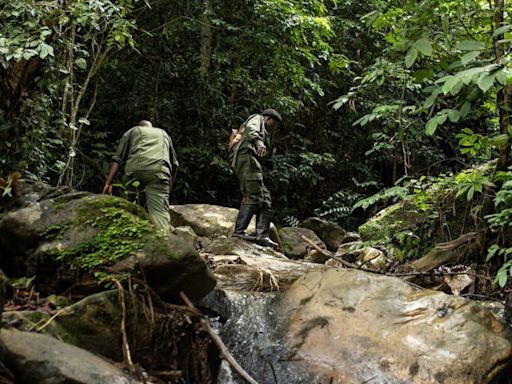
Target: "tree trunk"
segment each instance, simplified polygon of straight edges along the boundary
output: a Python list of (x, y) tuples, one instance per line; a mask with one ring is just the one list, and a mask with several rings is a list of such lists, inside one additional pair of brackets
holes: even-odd
[(212, 13), (212, 8), (209, 0), (203, 0), (203, 13), (201, 17), (201, 38), (200, 53), (199, 57), (200, 61), (200, 66), (199, 71), (202, 78), (206, 78), (210, 67), (210, 61), (212, 42), (212, 29), (209, 20)]
[[(508, 132), (510, 120), (509, 114), (510, 108), (510, 102), (512, 91), (512, 86), (506, 85), (497, 92), (496, 101), (496, 105), (498, 109), (499, 117), (500, 134), (505, 134), (509, 136), (506, 143), (501, 147), (496, 167), (496, 171), (506, 171), (510, 164), (511, 146), (512, 142)], [(495, 194), (490, 190), (485, 192), (485, 197), (482, 204), (482, 208), (479, 216), (480, 220), (479, 224), (480, 228), (478, 232), (478, 240), (485, 250), (490, 243), (490, 229), (484, 217), (494, 212), (493, 199)], [(494, 0), (495, 24), (495, 29), (503, 25), (504, 18), (505, 0)], [(504, 34), (499, 34), (494, 39), (495, 62), (499, 64), (504, 55), (503, 44), (498, 42), (504, 39)], [(502, 182), (497, 182), (494, 191), (499, 191), (502, 186)]]
[[(508, 129), (510, 121), (509, 115), (510, 107), (510, 101), (512, 90), (512, 86), (508, 85), (498, 91), (496, 100), (499, 113), (500, 134), (508, 134)], [(511, 140), (509, 136), (507, 143), (501, 148), (496, 169), (499, 171), (506, 171), (510, 163)], [(495, 23), (496, 28), (503, 27), (505, 0), (495, 0)], [(498, 41), (504, 39), (504, 35), (502, 34), (496, 36), (495, 42), (496, 62), (500, 61), (504, 55), (503, 43), (498, 43)]]

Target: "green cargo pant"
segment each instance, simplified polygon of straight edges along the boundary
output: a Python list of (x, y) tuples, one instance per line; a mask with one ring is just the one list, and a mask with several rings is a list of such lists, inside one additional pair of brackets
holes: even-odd
[(263, 181), (263, 175), (261, 166), (258, 160), (251, 154), (245, 153), (243, 154), (238, 154), (234, 167), (234, 171), (240, 182), (240, 186), (243, 197), (243, 204), (255, 206), (257, 208), (265, 207), (270, 208), (271, 206), (271, 196)]
[(160, 171), (136, 170), (130, 176), (136, 179), (140, 182), (140, 189), (144, 192), (146, 201), (146, 207), (151, 221), (158, 226), (169, 232), (170, 221), (169, 206), (169, 199), (171, 183), (171, 175)]

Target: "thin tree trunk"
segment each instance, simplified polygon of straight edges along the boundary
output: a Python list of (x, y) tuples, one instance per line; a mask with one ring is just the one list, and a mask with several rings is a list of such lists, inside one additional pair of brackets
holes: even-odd
[(211, 5), (210, 0), (203, 0), (203, 13), (201, 17), (201, 35), (200, 56), (199, 54), (200, 62), (200, 66), (199, 70), (201, 77), (206, 78), (210, 67), (210, 59), (212, 47), (212, 30), (210, 22), (210, 16), (212, 13), (212, 9)]
[[(496, 101), (496, 105), (498, 109), (500, 133), (505, 134), (509, 136), (507, 141), (500, 149), (496, 167), (496, 171), (506, 171), (510, 164), (511, 146), (512, 142), (508, 132), (510, 120), (509, 114), (510, 108), (510, 102), (512, 90), (511, 86), (506, 85), (497, 92)], [(479, 219), (478, 241), (485, 250), (490, 242), (490, 229), (484, 217), (492, 212), (496, 209), (493, 205), (495, 194), (489, 189), (485, 194)], [(494, 0), (494, 13), (495, 29), (503, 26), (505, 5), (505, 0)], [(498, 42), (504, 38), (503, 33), (496, 36), (494, 40), (495, 62), (499, 64), (504, 55), (503, 43)], [(498, 192), (502, 186), (502, 182), (496, 182), (496, 186), (493, 189)]]
[[(509, 84), (502, 89), (498, 91), (496, 100), (499, 113), (500, 134), (508, 134), (508, 129), (510, 121), (509, 115), (510, 107), (510, 99), (512, 88)], [(510, 163), (511, 141), (509, 136), (507, 143), (501, 148), (496, 169), (499, 171), (506, 171)], [(505, 0), (495, 0), (495, 27), (498, 28), (503, 26), (504, 16)], [(504, 39), (503, 33), (495, 37), (495, 41), (496, 62), (500, 61), (504, 55), (503, 43), (499, 43), (497, 42)]]

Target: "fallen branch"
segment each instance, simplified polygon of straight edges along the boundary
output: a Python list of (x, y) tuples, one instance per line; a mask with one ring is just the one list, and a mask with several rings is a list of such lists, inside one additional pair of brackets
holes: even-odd
[[(61, 309), (58, 311), (53, 315), (42, 325), (38, 327), (37, 326), (36, 332), (40, 332), (46, 328), (52, 321), (64, 312), (65, 312), (65, 308), (63, 309)], [(30, 332), (34, 330), (39, 323), (37, 323), (28, 329), (29, 333)]]
[(376, 269), (368, 268), (351, 263), (335, 255), (331, 252), (327, 250), (321, 248), (311, 240), (304, 235), (300, 234), (300, 236), (303, 240), (322, 254), (339, 262), (343, 265), (349, 268), (363, 270), (369, 272), (380, 274), (386, 274), (386, 273)]
[[(414, 276), (442, 276), (465, 275), (477, 277), (482, 278), (488, 278), (487, 276), (466, 272), (437, 272), (419, 271), (400, 273), (391, 273), (379, 270), (356, 265), (345, 260), (335, 255), (331, 252), (327, 250), (321, 248), (308, 238), (301, 234), (301, 238), (307, 243), (318, 251), (324, 255), (337, 261), (349, 268), (362, 270), (367, 272), (379, 274), (389, 276), (399, 277)], [(458, 241), (456, 239), (458, 246), (467, 243), (470, 237), (469, 235), (466, 239)], [(438, 244), (442, 247), (446, 247), (447, 243)]]
[(258, 382), (251, 377), (236, 361), (218, 335), (201, 312), (197, 309), (186, 295), (185, 293), (181, 291), (180, 296), (192, 313), (200, 319), (200, 322), (204, 329), (209, 335), (220, 350), (221, 354), (236, 372), (247, 382), (251, 384), (258, 384)]
[(120, 329), (121, 330), (123, 346), (123, 355), (126, 362), (129, 366), (131, 371), (133, 368), (133, 364), (130, 349), (126, 332), (126, 311), (124, 290), (120, 282), (116, 279), (112, 279), (113, 282), (118, 290), (120, 304), (122, 313)]

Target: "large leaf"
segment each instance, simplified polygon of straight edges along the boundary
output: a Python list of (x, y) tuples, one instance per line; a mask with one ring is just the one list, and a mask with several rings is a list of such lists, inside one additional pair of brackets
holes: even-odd
[(500, 148), (507, 144), (510, 140), (510, 136), (507, 134), (500, 134), (493, 136), (491, 139), (492, 144), (499, 148)]
[(433, 92), (425, 101), (423, 105), (423, 108), (427, 109), (431, 107), (434, 103), (439, 93), (440, 92)]
[(53, 47), (45, 43), (41, 43), (39, 52), (39, 56), (43, 59), (47, 57), (48, 55), (53, 56), (54, 56), (54, 52)]
[(474, 40), (466, 40), (459, 42), (456, 44), (456, 48), (460, 50), (470, 51), (477, 50), (481, 50), (485, 49), (485, 44), (481, 42)]
[(461, 117), (465, 118), (464, 117), (470, 112), (471, 108), (471, 103), (469, 102), (465, 102), (462, 107), (461, 107), (459, 112), (460, 112)]
[(432, 54), (432, 47), (431, 42), (424, 38), (421, 38), (414, 43), (414, 47), (416, 47), (423, 55), (427, 56), (431, 56)]
[(464, 66), (471, 62), (475, 60), (475, 58), (479, 56), (481, 52), (476, 50), (477, 51), (471, 51), (465, 54), (461, 57), (461, 62)]
[(426, 133), (428, 136), (432, 136), (435, 132), (437, 128), (438, 124), (438, 121), (437, 116), (435, 116), (428, 121), (426, 125)]
[(509, 31), (512, 30), (512, 26), (511, 24), (507, 24), (507, 25), (502, 26), (496, 29), (493, 33), (493, 37), (497, 37), (499, 35), (504, 34), (504, 33)]
[(448, 111), (447, 109), (447, 114), (448, 118), (451, 122), (456, 123), (460, 120), (461, 115), (459, 111), (451, 109), (449, 109)]
[(418, 54), (418, 51), (413, 45), (408, 51), (405, 58), (405, 64), (407, 68), (410, 68), (414, 63), (416, 59)]
[(488, 73), (483, 73), (480, 77), (477, 82), (478, 86), (484, 93), (488, 91), (494, 84), (494, 75), (486, 74)]
[(502, 85), (507, 85), (507, 74), (504, 68), (501, 69), (495, 72), (495, 74), (494, 74), (497, 81)]
[(450, 76), (445, 82), (442, 88), (442, 90), (445, 95), (449, 93), (452, 89), (453, 88), (459, 83), (459, 79), (458, 78), (454, 76)]

